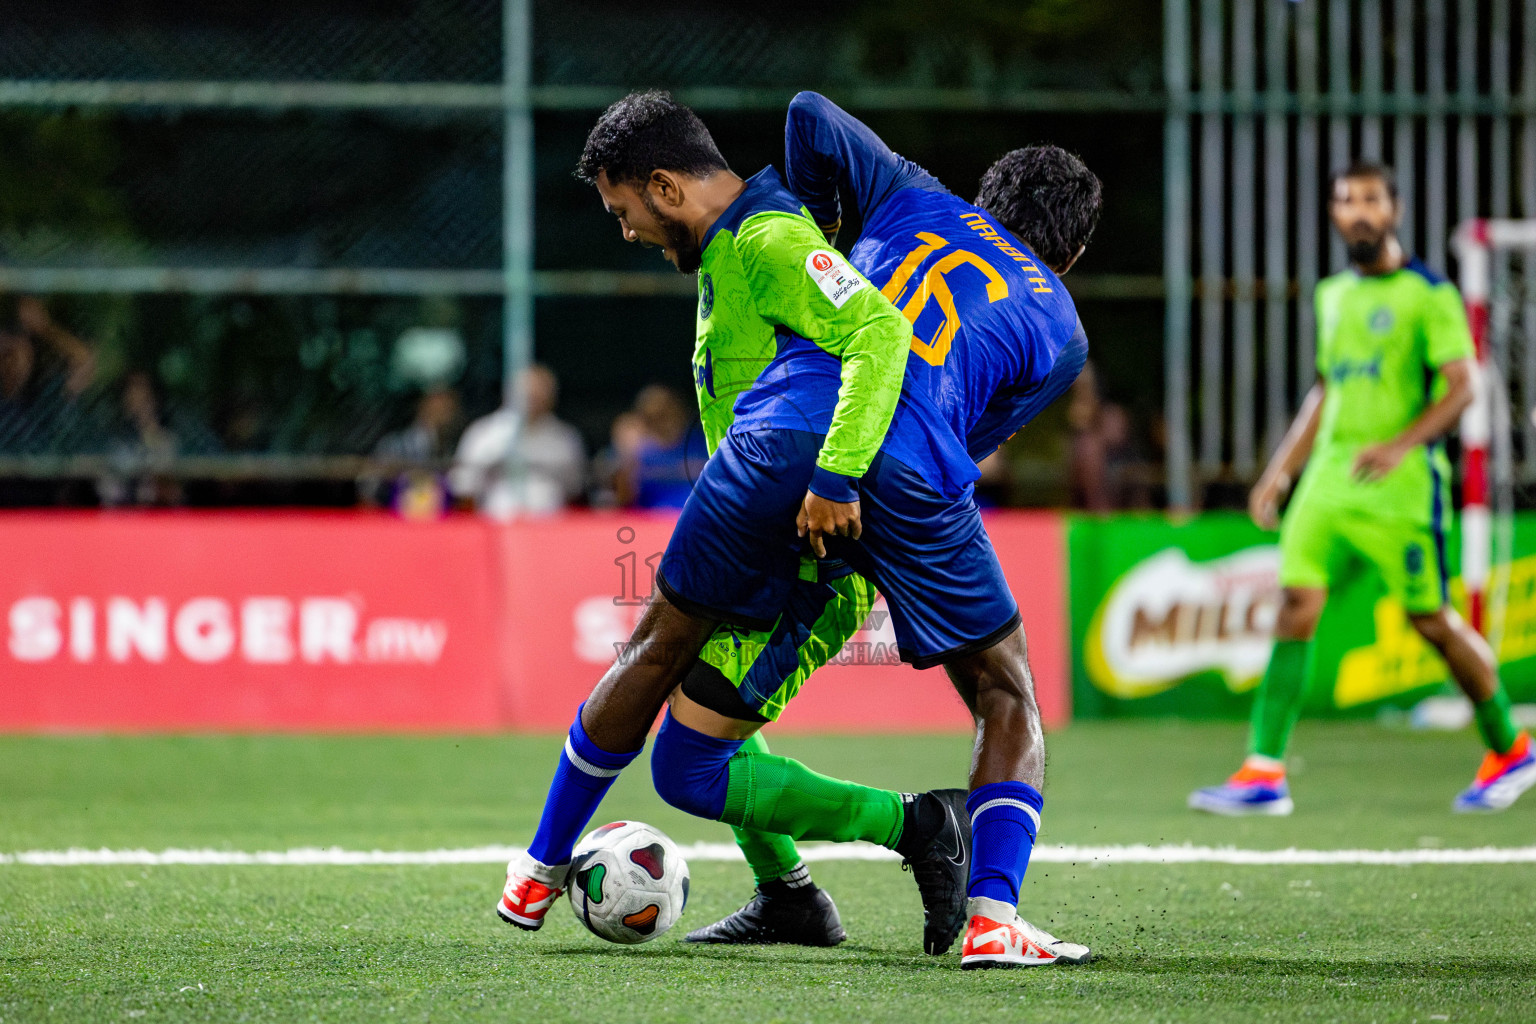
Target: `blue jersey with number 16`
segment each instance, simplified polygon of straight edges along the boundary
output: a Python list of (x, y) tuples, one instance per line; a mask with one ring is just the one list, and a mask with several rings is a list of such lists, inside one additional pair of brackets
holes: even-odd
[(839, 194), (858, 209), (864, 227), (848, 258), (912, 323), (914, 335), (906, 369), (905, 390), (935, 403), (974, 461), (984, 459), (1070, 387), (1084, 367), (1088, 343), (1071, 298), (1054, 273), (986, 212), (952, 194), (923, 168), (891, 151), (868, 127), (819, 94), (804, 91), (791, 102), (786, 127), (786, 177), (789, 187), (823, 228), (840, 223)]

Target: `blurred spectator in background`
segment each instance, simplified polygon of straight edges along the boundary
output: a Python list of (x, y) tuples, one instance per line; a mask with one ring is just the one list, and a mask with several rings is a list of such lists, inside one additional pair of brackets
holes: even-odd
[(16, 320), (19, 328), (47, 346), (63, 362), (62, 386), (70, 396), (77, 396), (84, 392), (93, 381), (96, 363), (93, 349), (85, 342), (56, 322), (43, 302), (30, 295), (18, 299)]
[(1068, 419), (1071, 431), (1071, 486), (1073, 507), (1094, 511), (1151, 507), (1143, 461), (1137, 454), (1133, 440), (1131, 418), (1124, 406), (1104, 400), (1099, 391), (1096, 372), (1089, 362), (1069, 393)]
[(694, 480), (708, 458), (702, 432), (695, 427), (690, 409), (673, 389), (654, 383), (642, 389), (636, 397), (633, 413), (642, 429), (630, 455), (621, 462), (616, 478), (616, 493), (627, 496), (626, 506), (645, 508), (681, 508), (691, 492)]
[(17, 300), (13, 324), (0, 330), (0, 452), (11, 454), (36, 454), (57, 449), (62, 441), (75, 439), (83, 412), (78, 399), (94, 380), (96, 362), (91, 347), (57, 323), (41, 300), (25, 295)]
[(446, 491), (433, 463), (447, 458), (457, 438), (461, 421), (458, 394), (448, 387), (429, 389), (418, 401), (414, 419), (406, 428), (386, 434), (376, 445), (373, 454), (378, 460), (406, 464), (398, 475), (389, 481), (370, 475), (359, 480), (359, 490), (365, 502), (390, 505), (408, 518), (432, 518), (446, 509)]
[(180, 483), (166, 473), (179, 448), (178, 436), (165, 425), (152, 379), (144, 371), (133, 371), (125, 376), (119, 399), (118, 419), (108, 445), (108, 455), (114, 471), (98, 479), (97, 487), (102, 504), (109, 507), (128, 504), (173, 505), (181, 501)]
[(426, 392), (418, 401), (415, 416), (411, 424), (404, 429), (386, 434), (376, 445), (374, 455), (381, 459), (426, 463), (446, 457), (457, 437), (460, 415), (458, 395), (450, 388), (438, 388)]
[(224, 445), (230, 450), (238, 452), (256, 452), (264, 450), (271, 444), (272, 437), (271, 412), (256, 389), (248, 384), (240, 384), (234, 388), (220, 417), (222, 424), (220, 434)]
[(593, 484), (590, 500), (594, 508), (631, 507), (635, 501), (633, 465), (647, 434), (644, 420), (632, 409), (615, 416), (610, 428), (610, 443), (593, 459)]
[(35, 364), (35, 353), (31, 339), (26, 334), (0, 329), (0, 451), (13, 454), (34, 450), (35, 434), (40, 422), (33, 408), (35, 396), (30, 388)]
[[(525, 421), (519, 430), (517, 411), (506, 406), (470, 424), (459, 444), (448, 482), (456, 499), (471, 502), (480, 513), (503, 522), (520, 513), (545, 514), (561, 509), (582, 496), (586, 474), (585, 446), (577, 429), (554, 415), (558, 399), (558, 380), (549, 368), (535, 363), (522, 374), (517, 384), (526, 410)], [(521, 470), (520, 480), (509, 470)]]

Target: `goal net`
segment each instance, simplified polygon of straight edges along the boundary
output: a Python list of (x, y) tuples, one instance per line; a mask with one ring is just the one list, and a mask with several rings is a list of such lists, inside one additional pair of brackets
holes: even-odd
[(1474, 219), (1461, 223), (1453, 239), (1460, 266), (1459, 281), (1481, 370), (1475, 400), (1460, 422), (1463, 461), (1462, 576), (1467, 592), (1470, 617), (1498, 651), (1505, 630), (1514, 547), (1514, 511), (1517, 489), (1536, 483), (1536, 220)]

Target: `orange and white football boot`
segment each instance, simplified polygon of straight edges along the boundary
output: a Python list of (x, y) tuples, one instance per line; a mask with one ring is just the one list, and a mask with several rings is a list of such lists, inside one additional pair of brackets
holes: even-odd
[(1003, 902), (981, 897), (973, 897), (968, 901), (967, 910), (969, 921), (961, 951), (962, 970), (1027, 967), (1060, 964), (1082, 964), (1090, 961), (1091, 953), (1087, 946), (1062, 941), (1018, 917), (1016, 908)]
[(529, 931), (537, 930), (542, 926), (547, 912), (563, 892), (570, 867), (569, 863), (551, 866), (540, 863), (525, 852), (510, 860), (507, 869), (507, 878), (503, 893), (496, 907), (496, 912), (503, 921)]

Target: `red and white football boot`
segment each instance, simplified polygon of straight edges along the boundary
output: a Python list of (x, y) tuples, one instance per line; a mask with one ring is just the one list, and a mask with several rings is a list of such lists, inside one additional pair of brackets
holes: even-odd
[(507, 878), (503, 893), (496, 907), (496, 912), (502, 920), (525, 930), (534, 931), (542, 926), (547, 912), (563, 892), (570, 867), (569, 863), (551, 866), (538, 862), (525, 852), (510, 861), (507, 868)]
[(1062, 941), (1018, 917), (1016, 908), (1003, 902), (975, 896), (968, 901), (967, 912), (969, 921), (961, 952), (962, 970), (1027, 967), (1057, 964), (1081, 964), (1089, 961), (1091, 954), (1087, 946)]

